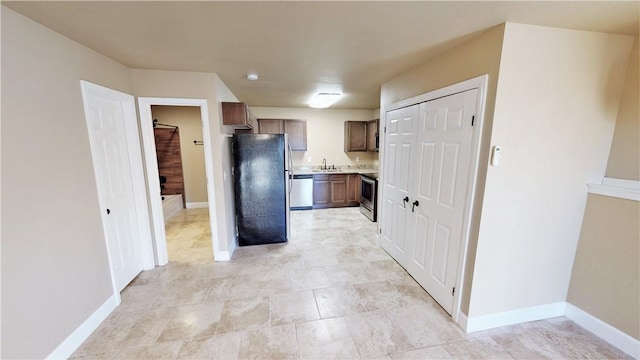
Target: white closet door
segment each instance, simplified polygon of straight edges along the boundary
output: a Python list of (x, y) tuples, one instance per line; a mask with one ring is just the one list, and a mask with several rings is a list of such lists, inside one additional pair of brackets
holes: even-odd
[(472, 137), (472, 118), (475, 110), (477, 90), (473, 89), (420, 104), (420, 118), (415, 145), (415, 158), (412, 190), (410, 194), (412, 211), (408, 219), (409, 232), (414, 235), (409, 238), (411, 258), (407, 270), (447, 312), (451, 314), (453, 303), (453, 290), (456, 281), (460, 247), (462, 242), (463, 218), (466, 207), (465, 201), (468, 182)]
[(410, 257), (407, 254), (407, 241), (408, 237), (406, 223), (406, 219), (410, 212), (410, 205), (408, 201), (410, 189), (412, 182), (410, 177), (413, 160), (413, 150), (418, 122), (419, 105), (408, 107), (388, 112), (386, 118), (386, 145), (384, 154), (385, 170), (383, 179), (382, 222), (381, 246), (395, 258), (402, 266), (406, 268)]

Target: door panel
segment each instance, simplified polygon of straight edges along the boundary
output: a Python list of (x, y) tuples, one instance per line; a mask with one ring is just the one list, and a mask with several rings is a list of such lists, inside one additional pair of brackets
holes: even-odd
[(456, 175), (458, 167), (460, 144), (443, 143), (442, 146), (441, 166), (439, 170), (440, 178), (441, 180), (439, 184), (438, 195), (438, 201), (439, 205), (445, 206), (450, 208), (454, 206), (454, 201), (456, 181), (457, 177)]
[(383, 206), (381, 210), (384, 214), (385, 224), (382, 231), (381, 244), (384, 249), (392, 255), (400, 264), (406, 268), (411, 259), (407, 254), (408, 239), (410, 236), (407, 232), (406, 220), (409, 216), (410, 204), (402, 200), (409, 195), (412, 184), (410, 176), (413, 159), (413, 146), (418, 123), (418, 117), (419, 105), (387, 112), (386, 121), (387, 130), (386, 134), (385, 167), (392, 170), (386, 172), (383, 181)]
[(88, 122), (95, 171), (101, 205), (105, 207), (103, 213), (104, 228), (108, 251), (117, 290), (121, 290), (143, 269), (140, 239), (140, 234), (137, 223), (137, 216), (131, 167), (126, 138), (124, 107), (121, 100), (112, 99), (89, 93), (85, 99), (87, 108)]
[(417, 155), (420, 176), (415, 179), (415, 187), (420, 190), (414, 192), (420, 205), (415, 208), (416, 213), (408, 221), (415, 235), (412, 246), (413, 257), (408, 270), (414, 277), (447, 312), (451, 313), (453, 302), (452, 290), (455, 285), (459, 252), (462, 238), (463, 220), (471, 150), (472, 132), (471, 120), (474, 113), (477, 90), (470, 90), (465, 92), (437, 99), (421, 104), (422, 123), (416, 141), (418, 147), (422, 149)]

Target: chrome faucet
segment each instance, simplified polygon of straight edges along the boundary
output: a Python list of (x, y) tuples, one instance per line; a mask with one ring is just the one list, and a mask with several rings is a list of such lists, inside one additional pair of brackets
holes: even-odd
[(323, 158), (323, 164), (322, 169), (325, 170), (327, 169), (326, 162), (326, 158)]

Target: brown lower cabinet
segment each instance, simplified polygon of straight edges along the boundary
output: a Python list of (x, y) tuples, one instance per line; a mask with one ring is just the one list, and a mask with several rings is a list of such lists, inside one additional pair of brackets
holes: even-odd
[(330, 207), (331, 199), (331, 191), (330, 176), (332, 175), (326, 174), (314, 174), (313, 191), (313, 207), (316, 208)]
[(359, 206), (359, 174), (316, 174), (314, 177), (314, 185), (313, 207), (317, 209), (324, 208)]

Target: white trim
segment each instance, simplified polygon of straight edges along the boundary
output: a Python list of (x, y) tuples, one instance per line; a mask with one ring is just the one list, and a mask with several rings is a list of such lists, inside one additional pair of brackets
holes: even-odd
[(469, 90), (475, 87), (478, 91), (476, 101), (476, 110), (474, 127), (469, 160), (470, 161), (465, 202), (465, 206), (463, 217), (462, 239), (458, 257), (457, 276), (456, 286), (458, 290), (454, 296), (452, 310), (452, 317), (455, 322), (461, 321), (460, 315), (462, 312), (460, 308), (464, 285), (464, 277), (467, 258), (474, 204), (475, 202), (480, 155), (481, 144), (485, 112), (486, 98), (486, 91), (488, 84), (488, 75), (484, 75), (463, 82), (450, 87), (450, 91), (458, 91)]
[[(462, 295), (464, 287), (464, 276), (467, 257), (471, 224), (476, 193), (477, 174), (479, 167), (481, 144), (485, 114), (487, 88), (488, 84), (488, 75), (486, 74), (473, 78), (392, 104), (381, 110), (381, 122), (386, 128), (386, 115), (388, 111), (410, 106), (473, 89), (478, 89), (476, 101), (475, 120), (472, 138), (470, 158), (470, 164), (465, 202), (465, 210), (463, 216), (462, 240), (458, 257), (456, 287), (459, 291), (454, 294), (452, 309), (452, 319), (459, 324), (466, 319), (460, 308)], [(384, 149), (386, 145), (386, 133), (382, 132), (382, 140), (379, 163), (384, 164)], [(380, 186), (378, 198), (383, 199), (384, 186)], [(381, 178), (384, 184), (384, 167), (382, 167)], [(381, 205), (381, 219), (384, 211)]]
[(588, 185), (588, 191), (589, 193), (613, 197), (636, 201), (640, 201), (640, 181), (636, 180), (630, 180), (610, 178), (605, 177), (600, 184), (594, 183)]
[(473, 317), (468, 317), (465, 331), (468, 333), (510, 325), (556, 317), (565, 315), (565, 302), (558, 302), (549, 304), (535, 306), (509, 311)]
[(153, 180), (159, 178), (152, 121), (151, 105), (180, 106), (196, 106), (200, 107), (202, 126), (205, 161), (205, 171), (207, 182), (207, 186), (211, 235), (214, 260), (221, 261), (229, 260), (230, 256), (221, 252), (218, 237), (217, 215), (215, 209), (215, 200), (212, 149), (209, 115), (206, 99), (168, 98), (139, 97), (138, 101), (145, 157), (145, 165), (149, 181), (148, 194), (151, 200), (151, 215), (155, 236), (155, 247), (156, 265), (165, 265), (168, 261), (166, 238), (161, 200), (159, 196), (160, 190), (159, 182)]
[(186, 204), (186, 208), (188, 209), (203, 208), (207, 208), (209, 207), (208, 202), (187, 202)]
[(385, 114), (390, 111), (437, 99), (443, 97), (481, 87), (485, 87), (485, 91), (488, 78), (488, 74), (479, 76), (438, 89), (407, 99), (391, 104), (384, 108)]
[(159, 266), (165, 265), (168, 261), (165, 226), (164, 225), (164, 216), (161, 197), (159, 195), (161, 192), (159, 181), (153, 179), (159, 179), (159, 175), (156, 154), (155, 140), (153, 128), (151, 108), (151, 103), (145, 103), (142, 98), (138, 98), (138, 103), (141, 133), (143, 142), (145, 165), (147, 176), (147, 187), (148, 191), (147, 195), (150, 200), (151, 220), (154, 236), (154, 252), (155, 264)]
[(468, 326), (468, 319), (467, 315), (462, 312), (459, 312), (458, 317), (457, 323), (465, 332)]
[(217, 261), (230, 261), (232, 253), (233, 252), (227, 251), (218, 251), (218, 254), (216, 258), (214, 259)]
[(638, 360), (640, 357), (640, 341), (617, 329), (583, 310), (569, 303), (566, 303), (566, 307), (565, 316), (576, 323), (617, 348)]
[(48, 355), (46, 359), (68, 359), (80, 346), (98, 327), (120, 303), (119, 297), (113, 294), (92, 314)]

